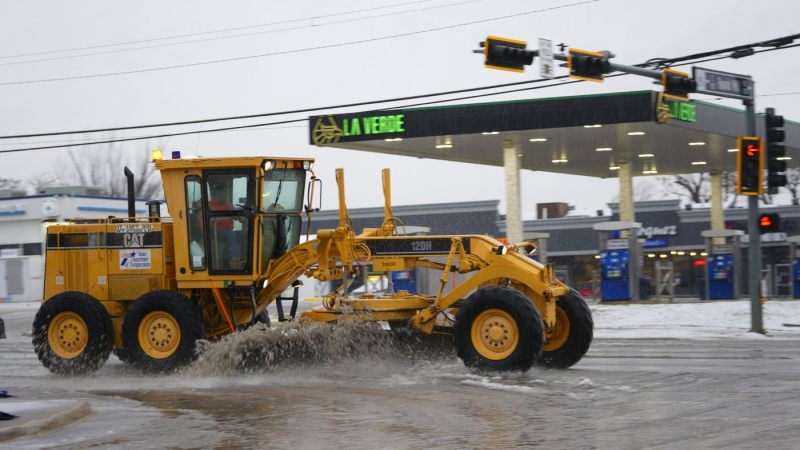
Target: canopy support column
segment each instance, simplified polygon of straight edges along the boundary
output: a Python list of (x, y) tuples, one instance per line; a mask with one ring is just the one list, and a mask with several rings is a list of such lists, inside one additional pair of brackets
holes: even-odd
[[(711, 230), (725, 230), (722, 191), (722, 175), (717, 172), (710, 173), (711, 191)], [(724, 243), (724, 239), (714, 238), (714, 244), (720, 244)]]
[(520, 180), (520, 168), (517, 145), (513, 140), (508, 139), (503, 141), (503, 148), (505, 175), (506, 199), (506, 237), (510, 243), (518, 243), (523, 241), (523, 229), (521, 209)]
[(622, 222), (634, 222), (635, 217), (632, 185), (631, 166), (630, 162), (625, 160), (618, 161), (619, 168), (618, 172), (620, 191), (619, 220)]

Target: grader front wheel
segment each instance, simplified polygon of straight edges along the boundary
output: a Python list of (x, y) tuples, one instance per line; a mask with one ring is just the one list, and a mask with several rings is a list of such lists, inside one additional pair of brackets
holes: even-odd
[(526, 371), (534, 364), (542, 350), (543, 340), (543, 324), (539, 312), (527, 298), (519, 292), (507, 287), (494, 286), (477, 290), (467, 299), (456, 315), (456, 322), (453, 329), (453, 336), (458, 355), (468, 367), (493, 370), (515, 370)]
[(96, 371), (107, 361), (113, 345), (111, 320), (109, 314), (99, 301), (85, 293), (68, 291), (56, 295), (45, 302), (37, 313), (33, 325), (33, 344), (38, 357), (45, 367), (56, 374), (84, 374)]
[(537, 364), (547, 368), (565, 369), (577, 363), (587, 353), (593, 337), (593, 322), (590, 310), (584, 300), (573, 288), (567, 295), (558, 299), (556, 303), (556, 322), (554, 326), (545, 330), (546, 339), (541, 357), (537, 360)]

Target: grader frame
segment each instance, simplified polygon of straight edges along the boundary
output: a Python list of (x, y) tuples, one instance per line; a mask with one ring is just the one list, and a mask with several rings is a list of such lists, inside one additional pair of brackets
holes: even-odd
[[(193, 361), (195, 340), (215, 340), (261, 321), (268, 322), (266, 308), (294, 286), (293, 302), (298, 302), (297, 279), (304, 275), (323, 281), (341, 280), (342, 286), (320, 299), (321, 304), (302, 314), (302, 319), (318, 322), (349, 320), (388, 322), (392, 328), (409, 326), (423, 333), (451, 333), (459, 356), (467, 365), (500, 370), (527, 370), (535, 363), (563, 369), (577, 363), (590, 347), (593, 325), (589, 308), (576, 292), (555, 279), (553, 268), (531, 259), (532, 242), (507, 244), (487, 235), (435, 236), (402, 236), (403, 224), (392, 214), (390, 172), (383, 170), (384, 220), (380, 228), (368, 228), (356, 235), (346, 206), (343, 169), (336, 169), (339, 202), (338, 225), (333, 229), (317, 230), (317, 239), (301, 243), (290, 242), (286, 228), (272, 230), (268, 224), (300, 223), (304, 171), (312, 172), (313, 159), (270, 159), (250, 157), (156, 161), (156, 167), (161, 171), (167, 202), (176, 216), (163, 219), (151, 211), (150, 217), (90, 220), (49, 227), (44, 301), (34, 323), (34, 346), (42, 363), (55, 373), (86, 373), (100, 368), (113, 350), (121, 360), (149, 372), (169, 372)], [(237, 220), (248, 242), (249, 259), (243, 264), (215, 267), (202, 257), (189, 255), (193, 213), (210, 228), (219, 220)], [(404, 291), (350, 296), (347, 283), (370, 263), (374, 271), (431, 270), (440, 272), (437, 293), (414, 294)], [(238, 177), (242, 201), (238, 206), (218, 211), (211, 208), (205, 189), (198, 195), (204, 206), (198, 210), (189, 194), (190, 184), (225, 176)], [(122, 267), (132, 229), (147, 247), (146, 262), (139, 271)], [(294, 206), (275, 208), (288, 171), (294, 170)], [(446, 283), (452, 273), (471, 275), (447, 292)], [(266, 182), (278, 180), (273, 204)], [(305, 213), (311, 220), (313, 183)], [(293, 239), (300, 239), (295, 225)]]

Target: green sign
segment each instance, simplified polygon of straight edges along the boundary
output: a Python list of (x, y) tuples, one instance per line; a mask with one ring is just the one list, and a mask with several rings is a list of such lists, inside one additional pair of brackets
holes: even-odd
[(404, 114), (377, 116), (368, 117), (347, 119), (343, 119), (343, 127), (342, 125), (343, 136), (352, 136), (369, 135), (393, 133), (401, 133), (405, 131), (404, 126)]
[(670, 106), (670, 117), (673, 119), (689, 122), (696, 122), (696, 105), (691, 103), (681, 102), (669, 102)]

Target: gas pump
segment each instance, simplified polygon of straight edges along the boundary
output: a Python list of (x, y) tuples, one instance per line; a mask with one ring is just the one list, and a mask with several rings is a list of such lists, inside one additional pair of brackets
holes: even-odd
[(790, 255), (792, 263), (792, 268), (791, 272), (792, 280), (792, 297), (796, 299), (800, 299), (800, 249), (798, 245), (800, 242), (800, 236), (791, 236), (787, 239), (790, 244)]
[[(426, 279), (418, 280), (417, 275), (417, 269), (413, 268), (400, 271), (393, 271), (389, 272), (389, 290), (393, 292), (397, 292), (401, 290), (407, 291), (411, 294), (428, 293), (428, 284)], [(406, 236), (419, 236), (430, 235), (430, 227), (416, 226), (406, 226), (401, 228)]]
[(701, 235), (705, 238), (707, 254), (706, 275), (706, 299), (734, 299), (740, 297), (740, 283), (737, 274), (741, 259), (740, 242), (743, 230), (710, 230), (702, 231)]
[(392, 285), (395, 293), (401, 290), (407, 291), (411, 294), (418, 294), (416, 275), (416, 269), (411, 269), (411, 270), (392, 272), (390, 272)]
[(604, 250), (600, 252), (601, 284), (602, 300), (606, 301), (611, 300), (629, 300), (631, 297), (631, 284), (629, 278), (630, 252), (626, 249), (618, 250)]
[(598, 232), (600, 250), (599, 255), (601, 286), (601, 301), (631, 300), (639, 298), (639, 282), (641, 267), (641, 252), (639, 247), (637, 230), (641, 227), (641, 223), (631, 222), (606, 222), (593, 225)]

